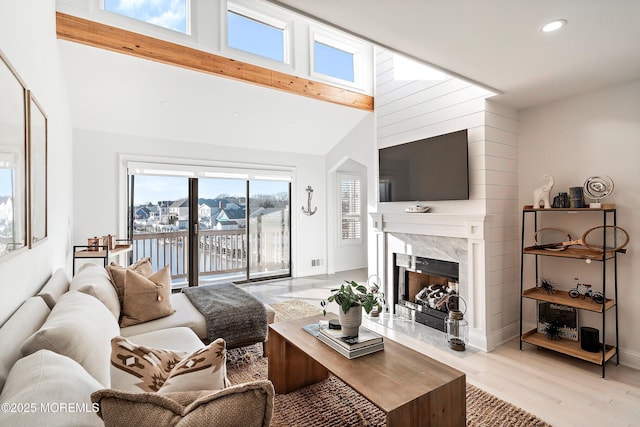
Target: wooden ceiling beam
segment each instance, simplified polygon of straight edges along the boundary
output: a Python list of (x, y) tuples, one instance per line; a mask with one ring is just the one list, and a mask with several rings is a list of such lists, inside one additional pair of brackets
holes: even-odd
[(57, 12), (56, 17), (57, 38), (146, 59), (205, 73), (230, 78), (324, 101), (373, 112), (374, 106), (373, 97), (326, 84), (279, 72), (166, 41), (150, 37), (63, 13)]

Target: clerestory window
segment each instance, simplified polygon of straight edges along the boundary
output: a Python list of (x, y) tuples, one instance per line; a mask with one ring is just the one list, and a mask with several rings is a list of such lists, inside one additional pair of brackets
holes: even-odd
[(326, 75), (350, 82), (354, 82), (354, 55), (351, 53), (320, 42), (314, 41), (314, 72)]
[(241, 7), (229, 4), (227, 15), (227, 46), (231, 48), (257, 55), (280, 62), (288, 63), (288, 26), (286, 23), (265, 15), (257, 13)]
[(320, 75), (326, 79), (350, 85), (359, 85), (360, 81), (359, 76), (362, 59), (363, 44), (354, 41), (344, 36), (326, 31), (316, 30), (312, 32), (312, 70), (313, 74)]
[(141, 0), (137, 1), (115, 0), (103, 0), (103, 7), (104, 10), (172, 30), (186, 34), (190, 33), (189, 25), (190, 7), (190, 0)]

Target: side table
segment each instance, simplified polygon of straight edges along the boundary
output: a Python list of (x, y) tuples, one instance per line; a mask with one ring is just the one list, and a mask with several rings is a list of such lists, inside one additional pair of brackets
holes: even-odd
[(106, 267), (109, 259), (128, 252), (132, 250), (132, 244), (126, 244), (124, 245), (120, 244), (115, 247), (116, 248), (111, 250), (108, 245), (73, 245), (73, 264), (72, 269), (73, 275), (75, 275), (76, 265), (76, 259), (103, 259), (103, 266)]

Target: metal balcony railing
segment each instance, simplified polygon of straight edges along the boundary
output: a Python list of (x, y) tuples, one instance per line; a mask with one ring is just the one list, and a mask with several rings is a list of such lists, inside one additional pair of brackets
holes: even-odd
[[(282, 270), (289, 270), (289, 234), (281, 230), (262, 230), (251, 235), (249, 249), (247, 243), (247, 235), (244, 229), (225, 230), (201, 229), (199, 233), (199, 277), (212, 277), (237, 273), (245, 273), (247, 269), (247, 258), (251, 262), (250, 272), (260, 274)], [(187, 230), (171, 232), (136, 232), (133, 236), (133, 259), (149, 257), (155, 272), (166, 265), (170, 265), (172, 280), (186, 279), (187, 275), (188, 257)], [(249, 258), (247, 250), (251, 251)]]

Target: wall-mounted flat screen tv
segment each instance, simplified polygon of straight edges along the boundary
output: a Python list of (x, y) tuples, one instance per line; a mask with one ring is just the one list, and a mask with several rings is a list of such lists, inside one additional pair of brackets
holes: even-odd
[(469, 200), (468, 151), (468, 134), (466, 129), (456, 132), (419, 140), (381, 149), (379, 149), (379, 202), (420, 201), (461, 200)]

